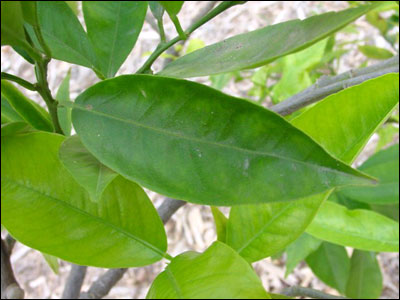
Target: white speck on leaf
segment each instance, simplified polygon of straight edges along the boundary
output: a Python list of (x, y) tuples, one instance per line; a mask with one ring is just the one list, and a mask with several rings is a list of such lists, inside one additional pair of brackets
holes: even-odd
[(200, 157), (201, 159), (202, 155), (202, 154), (200, 150), (199, 149), (195, 149), (195, 150), (197, 153), (198, 157)]
[(245, 158), (243, 165), (243, 170), (244, 168), (243, 175), (248, 176), (248, 171), (250, 164), (249, 158)]

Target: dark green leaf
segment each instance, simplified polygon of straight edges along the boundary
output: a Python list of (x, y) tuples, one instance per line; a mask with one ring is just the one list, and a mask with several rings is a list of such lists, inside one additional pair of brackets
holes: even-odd
[(6, 98), (1, 95), (1, 118), (8, 123), (9, 122), (13, 122), (24, 121), (24, 120), (15, 110), (10, 104)]
[(345, 207), (330, 201), (326, 201), (321, 207), (317, 215), (307, 229), (308, 233), (320, 239), (341, 245), (369, 251), (384, 252), (395, 252), (399, 251), (399, 224), (392, 220), (375, 212), (361, 209), (349, 210)]
[(215, 223), (217, 235), (217, 240), (224, 243), (226, 242), (226, 228), (227, 220), (228, 220), (225, 216), (217, 207), (211, 206), (212, 215), (213, 215)]
[(36, 4), (37, 1), (19, 1), (20, 3), (23, 15), (23, 19), (27, 22), (33, 26), (35, 26), (37, 25), (37, 21)]
[(1, 129), (1, 136), (12, 136), (16, 134), (17, 133), (25, 133), (35, 131), (35, 130), (26, 123), (24, 122), (11, 122), (13, 123), (2, 124)]
[(63, 1), (38, 1), (37, 4), (38, 19), (42, 34), (47, 46), (50, 48), (52, 56), (57, 59), (76, 64), (92, 68), (96, 65), (94, 52), (89, 40), (78, 19), (68, 5)]
[(321, 246), (322, 242), (321, 240), (315, 238), (307, 233), (303, 233), (298, 239), (287, 247), (287, 251), (286, 268), (285, 276), (289, 275), (295, 268), (299, 263), (305, 259), (312, 253), (318, 249)]
[(364, 184), (370, 182), (363, 174), (332, 158), (314, 141), (276, 114), (248, 101), (228, 96), (208, 87), (193, 82), (146, 75), (127, 75), (98, 83), (81, 94), (76, 100), (72, 114), (73, 125), (86, 148), (105, 165), (126, 177), (150, 189), (171, 197), (201, 204), (216, 205), (231, 205), (293, 200), (323, 192), (332, 187), (350, 184)]
[(160, 3), (159, 1), (149, 1), (149, 6), (151, 11), (153, 15), (158, 21), (162, 21), (162, 19), (164, 12), (164, 8)]
[(69, 70), (66, 76), (61, 83), (58, 90), (56, 95), (56, 99), (59, 103), (57, 109), (57, 113), (60, 125), (63, 131), (64, 135), (69, 136), (71, 133), (71, 129), (72, 125), (71, 120), (71, 108), (67, 106), (71, 102), (70, 98), (69, 87), (70, 77), (71, 75)]
[(347, 296), (353, 299), (376, 299), (380, 297), (382, 291), (383, 285), (383, 280), (378, 261), (377, 261), (375, 253), (358, 250), (354, 250), (351, 259), (351, 263), (350, 274), (348, 282), (347, 281), (346, 296)]
[(1, 1), (1, 45), (24, 45), (26, 44), (24, 31), (23, 26), (23, 18), (21, 6), (19, 1)]
[(171, 15), (177, 15), (181, 9), (184, 3), (184, 1), (158, 1), (164, 8), (170, 16)]
[(328, 285), (334, 288), (343, 294), (345, 293), (347, 281), (349, 277), (350, 267), (350, 260), (344, 247), (324, 242), (318, 249), (318, 250), (311, 254), (305, 259), (307, 263), (318, 278)]
[(234, 251), (231, 248), (220, 242), (214, 242), (204, 253), (188, 252), (181, 254), (173, 259), (164, 272), (158, 275), (154, 281), (147, 295), (147, 299), (270, 299), (270, 297), (264, 289), (260, 280), (249, 264)]
[(342, 28), (370, 10), (375, 5), (367, 5), (338, 12), (331, 12), (310, 17), (304, 20), (294, 20), (265, 27), (261, 29), (235, 36), (221, 42), (206, 47), (184, 56), (169, 64), (158, 74), (169, 76), (183, 78), (215, 74), (261, 66), (274, 60), (282, 56), (290, 54), (308, 47)]
[(23, 48), (19, 46), (13, 46), (12, 48), (28, 62), (32, 64), (34, 64), (35, 63), (31, 56), (29, 55), (27, 51)]
[(145, 193), (138, 185), (119, 176), (107, 187), (98, 203), (91, 202), (88, 193), (78, 185), (59, 161), (58, 150), (65, 137), (53, 133), (37, 132), (4, 137), (1, 141), (1, 222), (15, 239), (28, 246), (77, 264), (109, 268), (133, 267), (147, 265), (159, 260), (164, 256), (167, 245), (165, 232), (161, 220), (151, 202)]
[(66, 139), (62, 144), (59, 151), (60, 160), (79, 184), (88, 191), (92, 201), (99, 202), (105, 189), (118, 174), (103, 165), (89, 152), (86, 149), (82, 144), (78, 136), (73, 136)]
[(65, 1), (70, 8), (74, 13), (76, 15), (78, 15), (78, 1)]
[(378, 179), (380, 184), (372, 187), (364, 187), (362, 188), (358, 187), (344, 188), (339, 190), (339, 193), (346, 197), (356, 201), (379, 205), (388, 204), (394, 204), (399, 202), (399, 145), (397, 144), (379, 152), (378, 152), (371, 157), (358, 168), (360, 170)]
[(143, 1), (83, 1), (82, 4), (85, 21), (87, 28), (88, 36), (92, 44), (97, 57), (97, 68), (107, 77), (113, 77), (127, 57), (133, 48), (143, 25), (147, 8), (147, 2)]
[(399, 222), (399, 204), (396, 204), (392, 205), (371, 205), (371, 209), (377, 212), (394, 220), (398, 222)]
[(25, 96), (11, 83), (5, 80), (1, 80), (1, 92), (2, 96), (6, 98), (15, 111), (28, 123), (38, 130), (49, 131), (53, 131), (53, 127), (50, 118), (49, 114), (41, 107), (33, 101)]

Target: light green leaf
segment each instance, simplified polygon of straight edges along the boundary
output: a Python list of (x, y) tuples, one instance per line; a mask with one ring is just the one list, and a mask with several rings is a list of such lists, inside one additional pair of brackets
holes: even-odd
[(60, 125), (63, 131), (64, 135), (69, 136), (71, 133), (71, 126), (72, 128), (71, 119), (71, 108), (67, 106), (69, 102), (71, 104), (69, 89), (71, 72), (69, 70), (66, 76), (61, 83), (58, 90), (56, 95), (56, 99), (59, 103), (57, 109), (57, 113)]
[(206, 47), (184, 56), (169, 64), (158, 74), (174, 77), (185, 78), (190, 77), (210, 75), (249, 68), (253, 68), (264, 65), (278, 58), (298, 51), (308, 47), (322, 39), (339, 30), (355, 20), (370, 10), (375, 5), (367, 5), (336, 12), (331, 12), (310, 17), (304, 20), (293, 20), (262, 28), (251, 32), (238, 35), (223, 41)]
[(301, 125), (300, 129), (312, 137), (330, 153), (335, 157), (340, 159), (345, 162), (349, 163), (353, 162), (370, 138), (375, 130), (380, 127), (391, 114), (393, 110), (397, 107), (399, 99), (399, 74), (388, 74), (366, 81), (361, 84), (346, 89), (338, 93), (329, 96), (312, 107), (296, 118), (292, 120), (292, 124), (296, 126)]
[(43, 252), (80, 265), (88, 265), (106, 268), (116, 268), (148, 265), (164, 257), (167, 245), (165, 232), (161, 220), (151, 202), (145, 193), (138, 185), (119, 176), (107, 187), (100, 201), (96, 203), (90, 201), (88, 193), (78, 185), (59, 161), (58, 150), (65, 137), (56, 134), (40, 132), (5, 137), (1, 141), (1, 221), (12, 236), (25, 245)]
[(224, 243), (226, 242), (226, 228), (227, 220), (228, 220), (225, 216), (217, 207), (211, 206), (211, 211), (214, 218), (214, 220), (216, 228), (217, 236), (217, 240)]
[(227, 225), (227, 243), (249, 262), (257, 261), (275, 254), (279, 252), (300, 236), (311, 222), (321, 204), (329, 195), (330, 191), (324, 193), (306, 197), (298, 200), (285, 203), (276, 203), (253, 205), (232, 206)]
[(13, 123), (9, 123), (3, 124), (1, 126), (1, 135), (2, 137), (15, 135), (17, 132), (20, 133), (25, 132), (23, 133), (29, 132), (36, 131), (26, 123), (24, 122), (11, 122)]
[(76, 99), (72, 113), (74, 127), (86, 148), (102, 163), (122, 175), (152, 190), (171, 197), (195, 203), (220, 206), (293, 200), (323, 192), (332, 187), (350, 184), (364, 184), (370, 182), (369, 178), (331, 157), (309, 137), (288, 123), (280, 116), (248, 101), (223, 94), (213, 89), (194, 82), (146, 75), (126, 75), (98, 83), (87, 90)]
[(87, 36), (78, 19), (74, 13), (64, 1), (37, 1), (37, 7), (38, 19), (43, 37), (48, 47), (50, 48), (52, 56), (57, 59), (76, 64), (92, 68), (96, 65), (95, 60), (95, 54)]
[(318, 250), (308, 256), (306, 259), (307, 264), (309, 265), (315, 275), (321, 280), (328, 285), (334, 288), (343, 294), (345, 293), (347, 281), (348, 281), (350, 269), (350, 260), (344, 247), (324, 242), (318, 249)]
[[(348, 95), (348, 89), (326, 98), (318, 104), (314, 106), (294, 120), (294, 125), (307, 133), (314, 139), (323, 145), (337, 157), (349, 163), (353, 160), (379, 125), (385, 121), (397, 104), (398, 100), (398, 75), (390, 74), (350, 89), (357, 88)], [(227, 243), (237, 250), (249, 261), (255, 261), (277, 253), (298, 238), (312, 220), (323, 202), (329, 195), (329, 192), (288, 203), (276, 203), (253, 206), (240, 206), (232, 208), (227, 227)], [(363, 85), (370, 88), (368, 98), (358, 97), (365, 94), (361, 90)], [(396, 88), (397, 79), (397, 99), (395, 90), (387, 95), (384, 89), (393, 89), (393, 84)], [(332, 215), (327, 213), (323, 217), (328, 221)], [(333, 228), (337, 225), (333, 219), (329, 226)], [(320, 229), (320, 236), (324, 237), (324, 229)], [(342, 224), (346, 224), (346, 220), (342, 220)], [(343, 124), (343, 129), (338, 124)], [(376, 107), (377, 102), (381, 105)]]
[(320, 239), (341, 245), (369, 251), (384, 252), (395, 252), (399, 251), (399, 224), (392, 220), (375, 212), (361, 209), (349, 210), (345, 207), (327, 200), (321, 207), (318, 213), (310, 225), (307, 229), (308, 233)]
[(283, 71), (281, 79), (275, 84), (272, 90), (274, 103), (278, 103), (291, 96), (301, 91), (311, 85), (312, 81), (308, 73), (309, 69), (311, 69), (320, 62), (324, 54), (327, 42), (327, 38), (301, 51), (287, 56), (282, 59)]
[(32, 100), (28, 98), (21, 92), (11, 83), (5, 80), (1, 80), (1, 95), (6, 98), (8, 102), (12, 107), (24, 120), (35, 128), (39, 130), (48, 131), (53, 131), (53, 126), (49, 115), (46, 110), (41, 107), (36, 103)]
[(205, 47), (205, 42), (202, 40), (197, 38), (193, 38), (189, 40), (188, 45), (186, 49), (186, 54), (188, 54), (195, 51)]
[(99, 202), (103, 193), (106, 188), (118, 174), (101, 164), (82, 144), (78, 136), (73, 136), (66, 139), (61, 145), (59, 152), (60, 160), (78, 183), (89, 192), (91, 200), (95, 202)]
[(399, 222), (399, 204), (397, 203), (398, 204), (388, 205), (370, 205), (371, 209), (398, 222)]
[(78, 15), (78, 1), (65, 1), (66, 3), (71, 9), (74, 13), (76, 15)]
[(365, 55), (367, 57), (373, 59), (378, 59), (382, 60), (390, 58), (393, 56), (393, 53), (390, 51), (386, 49), (371, 45), (362, 45), (358, 46), (359, 51)]
[(395, 135), (399, 133), (399, 128), (390, 123), (387, 123), (377, 130), (377, 134), (379, 135), (379, 139), (376, 146), (375, 151), (379, 151), (383, 149), (387, 145), (395, 140)]
[(57, 257), (45, 253), (41, 253), (43, 257), (47, 263), (48, 265), (52, 270), (55, 274), (59, 274), (59, 261)]
[(378, 178), (379, 182), (376, 186), (359, 188), (359, 187), (344, 188), (339, 190), (339, 193), (350, 199), (361, 202), (380, 205), (387, 204), (395, 204), (399, 202), (399, 145), (397, 144), (379, 152), (378, 152), (372, 156), (358, 168), (360, 170), (374, 177)]
[(113, 77), (127, 57), (133, 48), (136, 42), (143, 25), (147, 8), (147, 1), (83, 1), (82, 5), (88, 36), (97, 56), (97, 68), (107, 77)]
[(383, 280), (380, 268), (375, 253), (362, 251), (355, 249), (353, 253), (351, 258), (351, 262), (350, 275), (347, 284), (346, 292), (346, 296), (355, 299), (376, 299), (380, 297), (382, 291), (383, 285)]
[(298, 239), (287, 247), (287, 251), (286, 268), (285, 277), (289, 275), (295, 268), (299, 263), (305, 259), (312, 253), (318, 249), (321, 246), (322, 242), (321, 240), (315, 238), (307, 233), (303, 233)]
[(270, 299), (269, 295), (264, 289), (260, 280), (249, 264), (234, 251), (231, 248), (220, 242), (214, 242), (204, 253), (188, 252), (181, 254), (173, 259), (164, 272), (160, 273), (154, 281), (147, 295), (147, 299)]

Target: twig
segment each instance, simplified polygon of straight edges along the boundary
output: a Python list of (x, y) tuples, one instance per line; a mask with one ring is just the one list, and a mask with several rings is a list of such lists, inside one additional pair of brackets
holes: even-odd
[(86, 274), (87, 268), (86, 266), (83, 266), (72, 264), (71, 270), (67, 279), (61, 299), (78, 299), (80, 295), (81, 288)]
[(11, 74), (5, 72), (1, 72), (1, 79), (3, 79), (15, 82), (16, 83), (27, 89), (32, 91), (36, 91), (36, 87), (31, 83), (21, 78)]
[[(389, 73), (399, 73), (399, 61), (397, 56), (397, 60), (390, 58), (390, 65), (387, 62), (372, 66), (369, 69), (365, 70), (366, 68), (354, 71), (349, 71), (333, 77), (324, 79), (318, 82), (301, 92), (270, 108), (272, 110), (282, 115), (288, 115), (308, 105), (324, 98), (327, 96), (351, 86), (359, 84), (367, 80)], [(349, 78), (350, 73), (358, 75)]]
[[(205, 23), (207, 22), (221, 13), (234, 5), (243, 4), (243, 1), (223, 1), (223, 2), (204, 16), (199, 19), (186, 30), (185, 31), (186, 36), (188, 36), (194, 31)], [(154, 51), (141, 67), (135, 74), (149, 73), (151, 66), (158, 57), (166, 50), (181, 40), (185, 39), (178, 35), (173, 39), (166, 43), (160, 42)]]
[(55, 131), (57, 133), (63, 134), (63, 132), (59, 122), (57, 111), (58, 102), (54, 99), (51, 93), (47, 79), (47, 66), (49, 62), (49, 59), (45, 59), (43, 60), (35, 62), (35, 69), (37, 78), (37, 82), (35, 86), (36, 89), (41, 96), (45, 102), (48, 108), (50, 116), (51, 116)]
[(14, 275), (10, 261), (10, 257), (11, 251), (7, 247), (6, 243), (1, 238), (1, 299), (24, 299), (24, 291), (20, 287), (17, 282)]
[[(87, 292), (81, 293), (80, 299), (98, 299), (102, 298), (107, 295), (113, 286), (121, 279), (124, 274), (128, 269), (126, 268), (122, 268), (118, 269), (111, 269), (107, 271), (98, 279), (94, 282)], [(173, 214), (182, 206), (186, 203), (186, 202), (169, 198), (166, 198), (162, 205), (158, 208), (158, 212), (164, 224), (168, 221)]]
[(349, 299), (344, 297), (331, 295), (320, 291), (309, 288), (293, 286), (293, 287), (286, 288), (281, 291), (281, 294), (291, 297), (306, 297), (318, 299)]

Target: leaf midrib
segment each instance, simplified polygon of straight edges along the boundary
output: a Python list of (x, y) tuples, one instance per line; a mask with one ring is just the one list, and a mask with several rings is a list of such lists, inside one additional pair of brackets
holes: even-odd
[[(300, 161), (293, 158), (279, 156), (279, 155), (247, 149), (225, 144), (204, 140), (198, 138), (190, 137), (173, 132), (160, 128), (156, 127), (152, 127), (129, 119), (125, 119), (115, 116), (107, 114), (103, 112), (93, 110), (89, 110), (85, 108), (78, 104), (74, 103), (74, 108), (90, 113), (93, 113), (104, 117), (133, 125), (137, 127), (140, 127), (167, 135), (176, 137), (190, 141), (195, 142), (236, 150), (240, 152), (244, 152), (257, 155), (273, 157), (279, 159), (288, 161), (308, 166), (308, 167), (326, 170), (330, 172), (339, 174), (343, 176), (352, 177), (367, 178), (359, 175), (352, 174), (320, 165), (319, 165), (305, 161)], [(331, 156), (331, 158), (339, 163), (344, 165), (345, 164)], [(324, 151), (322, 147), (318, 148), (322, 151)], [(293, 129), (298, 130), (297, 128), (293, 126)], [(329, 156), (331, 154), (325, 153)], [(303, 136), (307, 137), (306, 135)]]
[(85, 216), (88, 216), (105, 225), (111, 227), (117, 231), (136, 241), (141, 244), (146, 248), (154, 252), (162, 257), (164, 257), (166, 253), (146, 241), (115, 225), (99, 217), (93, 215), (72, 205), (69, 203), (59, 199), (55, 197), (44, 193), (30, 186), (25, 185), (14, 179), (6, 176), (2, 176), (2, 180), (8, 180), (18, 186), (22, 188), (27, 189), (42, 196), (52, 200), (56, 202)]
[(116, 24), (114, 33), (113, 37), (113, 41), (111, 51), (109, 57), (108, 67), (106, 71), (107, 75), (111, 77), (113, 72), (110, 70), (113, 62), (115, 47), (116, 42), (117, 38), (117, 33), (119, 29), (120, 18), (120, 14), (122, 2), (118, 2), (119, 6), (118, 7), (117, 19), (115, 22)]

